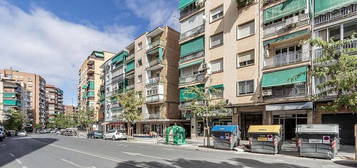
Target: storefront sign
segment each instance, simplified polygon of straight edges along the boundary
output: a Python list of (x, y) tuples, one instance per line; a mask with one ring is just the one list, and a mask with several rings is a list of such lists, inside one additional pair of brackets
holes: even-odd
[(312, 106), (313, 108), (312, 102), (302, 102), (300, 103), (290, 103), (280, 104), (276, 104), (266, 105), (266, 111), (275, 111), (292, 110), (305, 110), (312, 109)]

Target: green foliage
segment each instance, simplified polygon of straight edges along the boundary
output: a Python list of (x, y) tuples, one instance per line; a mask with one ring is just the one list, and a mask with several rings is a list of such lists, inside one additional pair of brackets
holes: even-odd
[(18, 130), (16, 131), (22, 130), (24, 125), (25, 119), (25, 118), (24, 114), (17, 110), (11, 109), (5, 113), (8, 119), (5, 123), (5, 128), (9, 130)]
[(129, 90), (129, 91), (119, 94), (116, 97), (118, 101), (118, 103), (122, 106), (123, 110), (121, 117), (123, 120), (133, 124), (138, 121), (142, 120), (142, 116), (141, 112), (142, 112), (140, 108), (143, 104), (143, 99), (137, 91), (133, 90)]
[(242, 8), (250, 5), (255, 1), (253, 0), (236, 0), (238, 5), (238, 8)]
[(320, 83), (317, 87), (321, 92), (312, 96), (312, 100), (318, 100), (323, 99), (329, 97), (334, 97), (332, 105), (324, 106), (323, 109), (330, 111), (335, 111), (344, 109), (353, 112), (357, 112), (357, 59), (356, 55), (357, 53), (357, 49), (352, 47), (353, 41), (349, 39), (345, 40), (336, 41), (330, 40), (329, 42), (319, 39), (312, 39), (308, 42), (313, 46), (321, 48), (319, 51), (321, 51), (319, 55), (314, 61), (314, 65), (312, 68), (311, 75), (315, 78), (325, 78), (325, 81)]
[(95, 118), (95, 114), (93, 109), (88, 109), (86, 110), (81, 110), (77, 112), (74, 116), (74, 118), (77, 124), (77, 126), (88, 129), (90, 126), (96, 122)]
[(42, 127), (42, 125), (40, 124), (35, 124), (34, 127), (36, 129), (41, 129)]
[(47, 128), (71, 128), (76, 126), (76, 123), (73, 116), (71, 115), (57, 114), (52, 123), (47, 124)]

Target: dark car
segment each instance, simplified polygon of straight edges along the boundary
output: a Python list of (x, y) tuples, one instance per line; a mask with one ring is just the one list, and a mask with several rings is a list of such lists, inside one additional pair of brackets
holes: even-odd
[(98, 130), (94, 130), (96, 131), (91, 131), (87, 134), (87, 138), (98, 139), (102, 139), (103, 137), (103, 132)]

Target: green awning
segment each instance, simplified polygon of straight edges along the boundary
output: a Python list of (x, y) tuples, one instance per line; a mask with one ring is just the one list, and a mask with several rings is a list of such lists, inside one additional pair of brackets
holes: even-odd
[(180, 48), (180, 57), (183, 57), (194, 53), (199, 52), (204, 50), (204, 37), (201, 37), (194, 39), (181, 45)]
[(204, 62), (204, 59), (200, 59), (202, 60), (198, 60), (185, 64), (179, 65), (179, 69), (185, 68), (193, 65), (199, 64)]
[(95, 96), (95, 92), (93, 91), (89, 91), (88, 93), (88, 97), (94, 97)]
[(119, 53), (113, 58), (112, 59), (112, 64), (114, 64), (118, 62), (122, 62), (127, 55), (128, 57), (128, 52), (124, 51), (123, 51)]
[(134, 60), (129, 62), (126, 64), (125, 72), (129, 72), (135, 69), (135, 61)]
[[(192, 93), (190, 94), (186, 93), (186, 90), (189, 90), (186, 88), (182, 88), (179, 90), (180, 94), (180, 98), (179, 96), (180, 102), (184, 102), (191, 99), (195, 99), (199, 97), (197, 95)], [(200, 84), (198, 85), (196, 86), (204, 89), (204, 84)]]
[(282, 41), (297, 37), (303, 35), (310, 33), (308, 29), (304, 29), (306, 30), (303, 30), (289, 34), (282, 36), (269, 40), (263, 42), (263, 45), (266, 46), (266, 45)]
[(3, 100), (3, 105), (8, 106), (21, 106), (21, 102), (17, 100)]
[(82, 86), (82, 89), (86, 89), (88, 86), (89, 85), (85, 84)]
[(336, 9), (340, 9), (341, 8), (349, 5), (355, 3), (357, 3), (357, 0), (315, 0), (315, 16), (317, 16), (325, 13), (330, 12)]
[(16, 96), (16, 93), (3, 93), (3, 97), (6, 98), (11, 98)]
[(98, 57), (104, 57), (104, 52), (96, 51), (94, 51), (94, 55)]
[(307, 8), (306, 1), (307, 0), (288, 0), (284, 2), (269, 8), (265, 9), (263, 15), (264, 23), (270, 22), (298, 12), (306, 9)]
[(223, 89), (224, 88), (224, 84), (219, 84), (221, 85), (216, 85), (210, 86), (210, 88), (219, 89)]
[(288, 85), (298, 83), (303, 83), (307, 81), (307, 66), (302, 66), (304, 67), (300, 67), (289, 69), (277, 71), (263, 74), (262, 81), (262, 87), (264, 88), (276, 86)]
[(179, 0), (179, 8), (177, 9), (181, 10), (188, 6), (189, 5), (195, 2), (197, 0)]
[(95, 81), (89, 81), (88, 84), (89, 89), (94, 90), (95, 87), (94, 82)]
[(158, 48), (159, 52), (159, 59), (162, 60), (163, 60), (163, 57), (164, 53), (163, 48), (160, 47)]

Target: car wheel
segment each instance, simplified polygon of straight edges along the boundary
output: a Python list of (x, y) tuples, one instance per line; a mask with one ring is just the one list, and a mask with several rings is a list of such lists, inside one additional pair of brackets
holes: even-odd
[(116, 140), (115, 135), (114, 137), (113, 135), (112, 140)]

